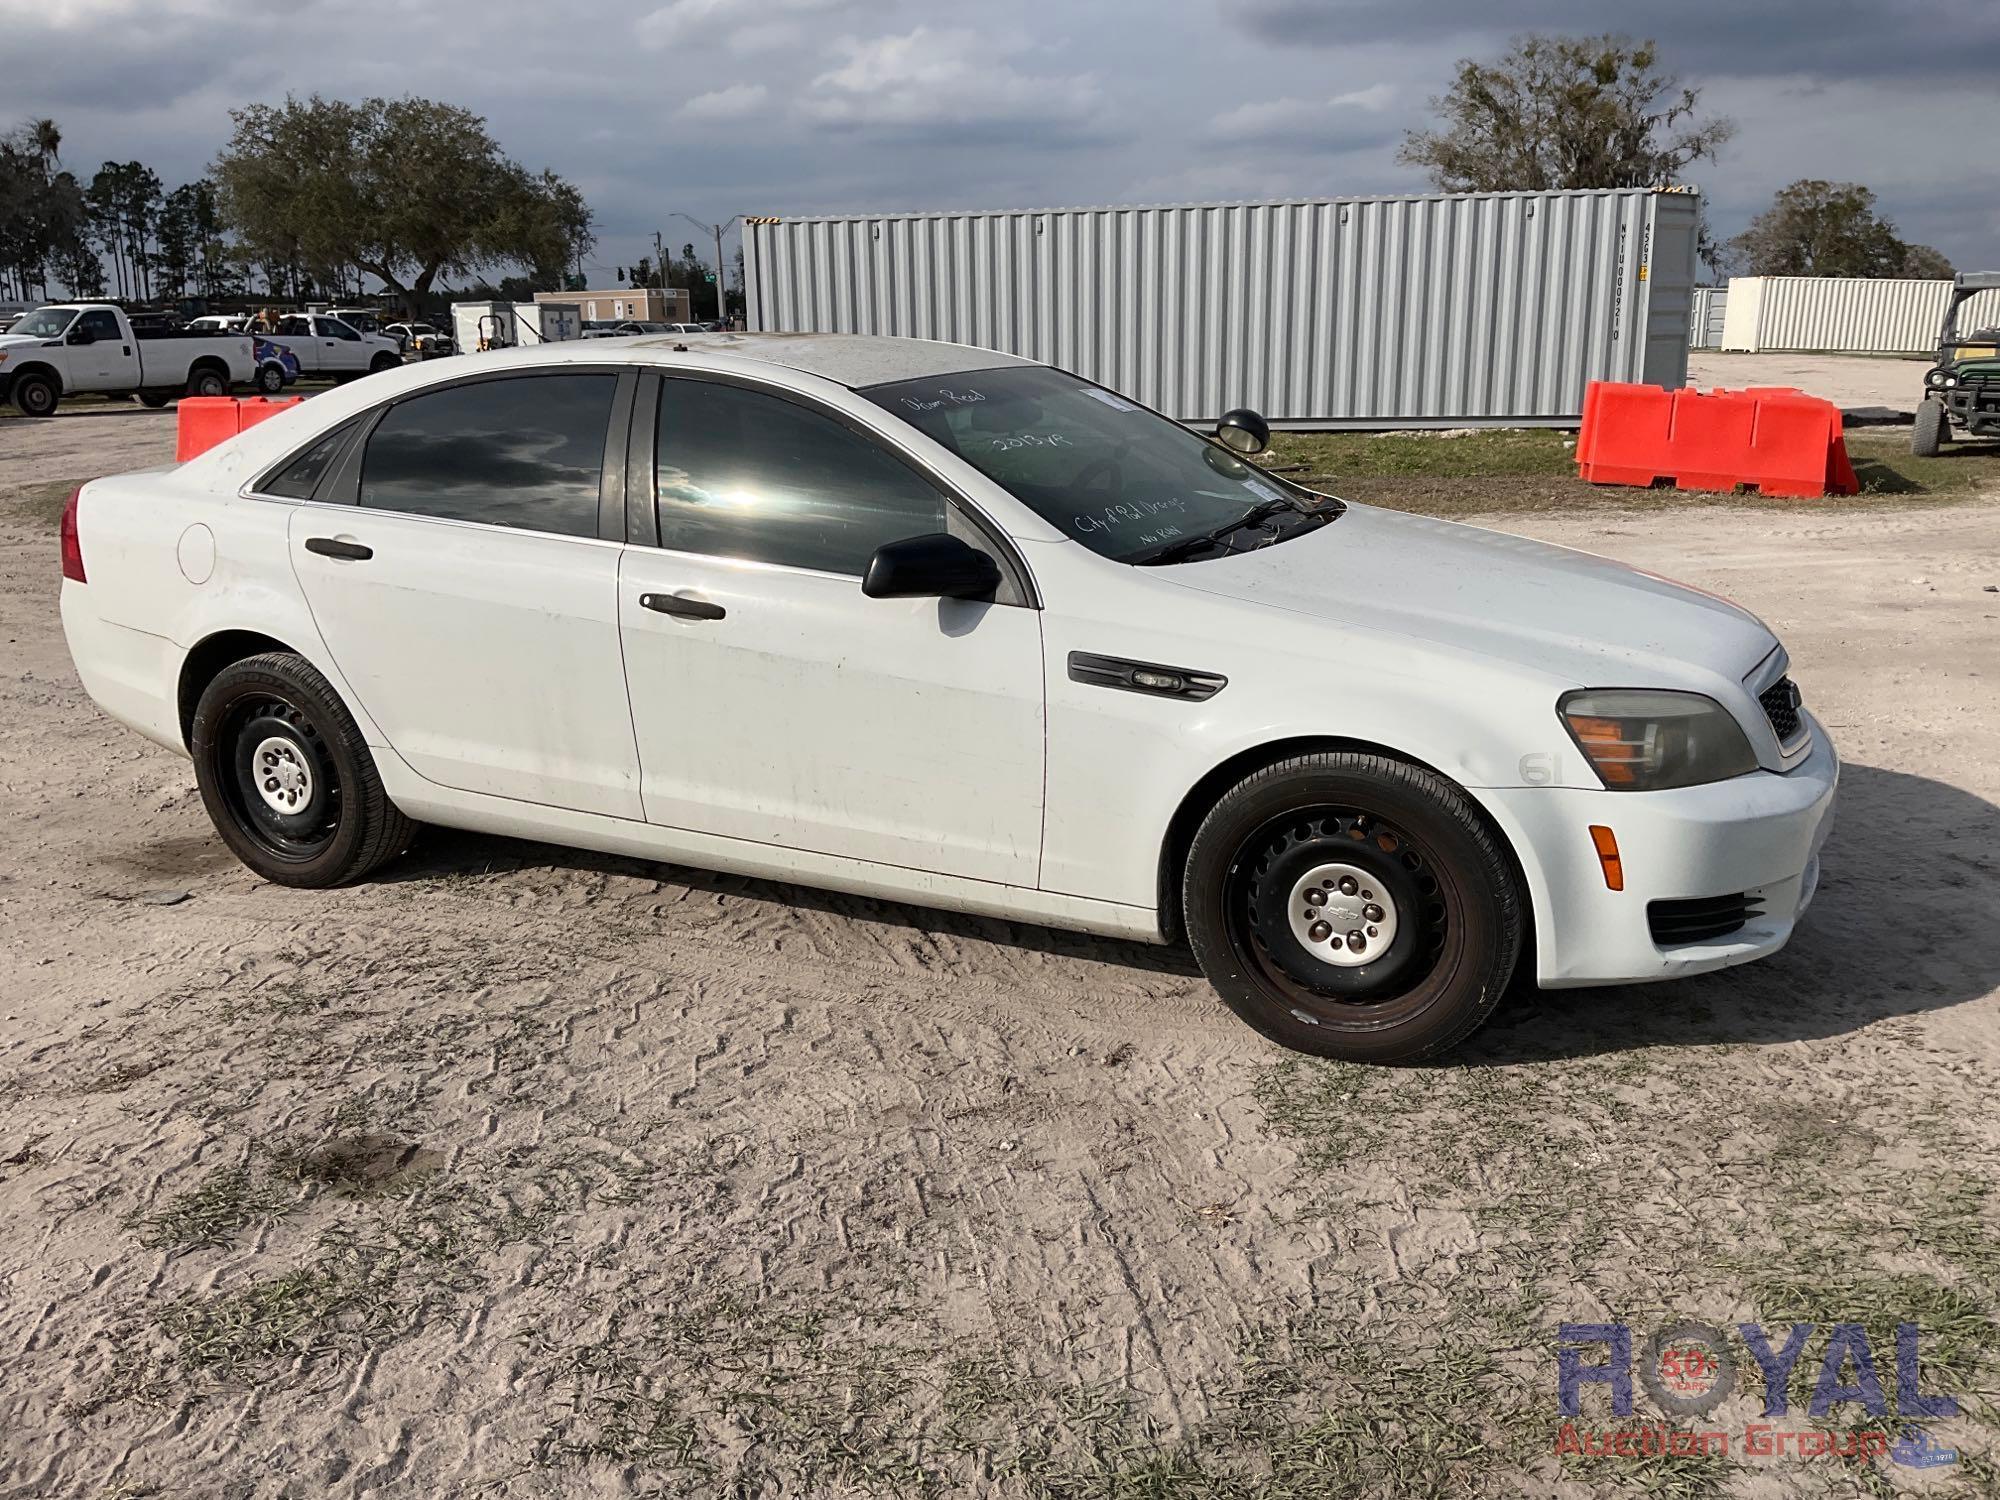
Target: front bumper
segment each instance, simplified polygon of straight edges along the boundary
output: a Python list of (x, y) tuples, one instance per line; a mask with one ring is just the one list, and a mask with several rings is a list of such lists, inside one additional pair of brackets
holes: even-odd
[[(1814, 747), (1805, 761), (1787, 773), (1761, 771), (1715, 784), (1660, 792), (1630, 793), (1554, 788), (1484, 790), (1480, 795), (1513, 840), (1534, 898), (1538, 983), (1545, 988), (1651, 981), (1711, 971), (1766, 956), (1785, 945), (1818, 886), (1820, 853), (1830, 829), (1839, 773), (1838, 757), (1822, 726), (1810, 717)], [(1651, 901), (1748, 894), (1762, 907), (1739, 931), (1715, 939), (1662, 946), (1653, 937), (1646, 908)], [(1626, 888), (1609, 891), (1587, 829), (1597, 823), (1616, 832)]]

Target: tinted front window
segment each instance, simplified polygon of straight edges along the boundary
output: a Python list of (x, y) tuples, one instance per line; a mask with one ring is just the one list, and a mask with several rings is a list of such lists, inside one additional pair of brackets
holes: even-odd
[(1239, 459), (1174, 422), (1069, 374), (1044, 367), (1010, 367), (887, 384), (859, 392), (952, 450), (1068, 535), (1101, 554), (1126, 561), (1230, 523), (1264, 501), (1315, 498)]
[(874, 443), (830, 418), (775, 396), (715, 383), (673, 378), (664, 382), (657, 438), (660, 542), (668, 548), (859, 576), (876, 548), (888, 542), (944, 529), (944, 498), (918, 474)]
[(392, 406), (370, 436), (363, 464), (360, 499), (362, 506), (576, 536), (597, 536), (599, 485), (616, 377), (608, 374), (561, 374), (479, 381), (420, 396)]
[(79, 321), (79, 327), (88, 330), (98, 341), (116, 341), (121, 337), (119, 324), (115, 315), (107, 311), (90, 311), (83, 314)]

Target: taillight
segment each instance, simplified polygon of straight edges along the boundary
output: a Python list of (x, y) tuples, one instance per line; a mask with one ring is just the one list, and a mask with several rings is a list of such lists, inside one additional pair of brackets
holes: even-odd
[(78, 532), (78, 505), (83, 486), (80, 485), (69, 494), (62, 514), (60, 526), (60, 541), (63, 578), (83, 584), (87, 581)]

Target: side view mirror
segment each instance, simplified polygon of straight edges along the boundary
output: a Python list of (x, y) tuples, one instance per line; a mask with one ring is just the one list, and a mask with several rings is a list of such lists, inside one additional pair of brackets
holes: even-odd
[(1256, 411), (1246, 408), (1238, 408), (1225, 413), (1220, 419), (1215, 430), (1215, 436), (1222, 444), (1238, 453), (1253, 454), (1261, 452), (1269, 446), (1270, 430), (1268, 422)]
[(75, 328), (68, 333), (66, 342), (72, 345), (87, 345), (95, 342), (95, 335), (89, 328)]
[(931, 533), (904, 539), (880, 546), (870, 558), (862, 583), (862, 593), (871, 598), (936, 597), (966, 599), (991, 599), (1003, 577), (995, 560), (958, 538), (945, 533)]

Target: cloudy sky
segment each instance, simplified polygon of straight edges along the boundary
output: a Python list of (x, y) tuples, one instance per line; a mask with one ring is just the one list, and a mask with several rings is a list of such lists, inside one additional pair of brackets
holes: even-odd
[(922, 0), (537, 0), (292, 0), (270, 7), (230, 0), (0, 0), (0, 102), (15, 116), (53, 115), (65, 131), (64, 161), (86, 172), (106, 157), (145, 159), (170, 185), (198, 174), (228, 134), (230, 107), (294, 94), (427, 94), (481, 111), (510, 155), (577, 181), (599, 215), (601, 276), (649, 249), (655, 228), (677, 244), (696, 237), (676, 211), (708, 220), (735, 214), (1052, 206), (1422, 191), (1424, 182), (1394, 159), (1403, 132), (1422, 123), (1458, 57), (1492, 54), (1519, 30), (1622, 31), (1658, 38), (1670, 64), (1741, 128), (1722, 161), (1695, 170), (1719, 234), (1732, 235), (1784, 182), (1811, 175), (1870, 184), (1906, 238), (1934, 244), (1965, 269), (2000, 265), (2000, 175), (1982, 144), (2000, 79), (2000, 0), (1691, 0), (1643, 6), (1610, 0), (1019, 0), (1005, 8)]

